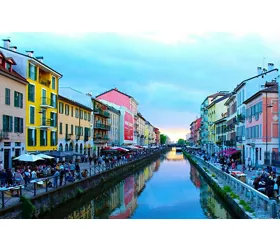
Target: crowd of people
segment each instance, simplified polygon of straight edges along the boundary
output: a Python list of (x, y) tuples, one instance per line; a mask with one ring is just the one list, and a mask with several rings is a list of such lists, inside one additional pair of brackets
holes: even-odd
[(257, 190), (265, 194), (270, 198), (278, 198), (280, 195), (280, 176), (276, 174), (276, 168), (274, 167), (268, 166), (261, 168), (252, 167), (251, 160), (250, 158), (246, 159), (246, 162), (241, 162), (240, 158), (231, 156), (227, 156), (222, 154), (209, 154), (205, 151), (201, 150), (190, 150), (191, 153), (201, 158), (205, 161), (213, 163), (221, 167), (221, 170), (229, 174), (233, 171), (236, 170), (238, 165), (242, 165), (242, 172), (244, 173), (254, 171), (253, 182), (253, 187)]
[(110, 152), (102, 151), (100, 156), (87, 157), (83, 157), (83, 159), (76, 159), (75, 162), (70, 160), (68, 161), (57, 162), (54, 160), (47, 160), (42, 164), (38, 164), (34, 163), (30, 164), (17, 164), (12, 168), (6, 169), (0, 168), (0, 187), (8, 187), (22, 185), (26, 187), (33, 181), (39, 180), (43, 178), (47, 178), (48, 180), (47, 185), (50, 187), (56, 187), (60, 186), (65, 182), (73, 182), (89, 176), (89, 170), (84, 168), (81, 172), (80, 162), (89, 163), (89, 168), (92, 167), (93, 171), (96, 173), (114, 168), (114, 167), (128, 162), (151, 153), (159, 149), (148, 149), (146, 150), (141, 150), (129, 152)]

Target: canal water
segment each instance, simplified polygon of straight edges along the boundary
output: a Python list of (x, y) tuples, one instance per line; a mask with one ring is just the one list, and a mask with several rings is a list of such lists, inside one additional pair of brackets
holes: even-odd
[(60, 209), (46, 217), (51, 218), (68, 218), (101, 219), (110, 218), (153, 219), (203, 219), (218, 218), (225, 219), (236, 218), (228, 207), (219, 199), (194, 166), (190, 165), (189, 161), (180, 153), (174, 149), (156, 161), (140, 170), (87, 201), (83, 201), (80, 206), (78, 201), (72, 210), (70, 205), (67, 209)]

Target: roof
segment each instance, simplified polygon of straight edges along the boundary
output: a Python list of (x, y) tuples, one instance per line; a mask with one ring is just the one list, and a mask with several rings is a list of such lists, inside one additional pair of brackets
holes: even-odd
[(119, 93), (135, 100), (135, 101), (138, 105), (138, 102), (131, 96), (125, 93), (120, 91), (116, 88), (112, 88), (114, 89), (111, 89), (100, 94), (95, 97), (97, 98), (105, 94), (113, 91), (117, 91)]
[(0, 46), (0, 49), (2, 49), (16, 54), (26, 57), (35, 61), (37, 62), (35, 63), (39, 63), (38, 64), (43, 66), (54, 72), (60, 76), (60, 79), (63, 75), (62, 74), (56, 71), (47, 65), (37, 59), (38, 58), (32, 57), (30, 56), (19, 52), (8, 49), (4, 47)]
[(73, 100), (67, 98), (67, 97), (60, 95), (58, 95), (58, 100), (62, 100), (68, 102), (72, 104), (80, 107), (89, 111), (92, 111), (92, 109), (80, 103)]
[(232, 101), (236, 98), (236, 92), (232, 91), (234, 92), (231, 92), (231, 93), (228, 100), (226, 101), (224, 105), (226, 106)]
[[(12, 71), (7, 70), (7, 69), (0, 64), (0, 74), (10, 78), (24, 84), (28, 84), (27, 80), (19, 74), (13, 69), (12, 70)], [(0, 50), (0, 53), (3, 59), (6, 60), (8, 59), (3, 55), (3, 52), (2, 54)], [(12, 58), (8, 58), (9, 60), (13, 60), (14, 61)]]
[(278, 93), (278, 87), (277, 85), (270, 87), (269, 87), (259, 91), (249, 98), (242, 103), (247, 104), (258, 97), (259, 96), (263, 94), (264, 93)]
[(139, 111), (137, 114), (137, 115), (145, 121), (146, 121), (146, 120)]
[(209, 105), (206, 107), (209, 108), (213, 106), (213, 105), (229, 97), (229, 93), (228, 95), (226, 95), (214, 101)]
[(228, 91), (222, 91), (215, 93), (208, 96), (204, 99), (203, 103), (204, 103), (206, 99), (211, 98), (212, 98), (212, 100), (218, 96), (223, 96), (229, 93)]
[(237, 85), (237, 87), (233, 90), (236, 92), (245, 85), (247, 81), (257, 78), (260, 76), (261, 76), (265, 75), (274, 71), (278, 71), (278, 69), (276, 68), (274, 69), (273, 69), (264, 73), (257, 75), (242, 81), (241, 83)]
[(120, 111), (111, 106), (107, 105), (109, 111), (111, 111), (115, 113), (120, 114)]

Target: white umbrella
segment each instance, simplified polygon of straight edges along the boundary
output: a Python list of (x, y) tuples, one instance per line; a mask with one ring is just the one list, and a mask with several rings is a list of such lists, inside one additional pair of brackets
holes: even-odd
[(27, 162), (34, 162), (40, 160), (44, 160), (44, 159), (38, 156), (29, 154), (24, 154), (19, 156), (13, 159), (16, 160)]
[(39, 154), (35, 155), (39, 157), (41, 158), (48, 159), (52, 159), (55, 157), (49, 156), (41, 153)]

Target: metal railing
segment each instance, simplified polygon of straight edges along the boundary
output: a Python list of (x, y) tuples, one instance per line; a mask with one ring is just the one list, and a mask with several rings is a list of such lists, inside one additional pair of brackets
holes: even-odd
[(47, 97), (42, 97), (41, 100), (41, 106), (48, 107), (55, 107), (55, 102), (51, 99)]
[(110, 130), (111, 126), (106, 124), (100, 123), (95, 123), (94, 126), (94, 128), (108, 130)]
[[(154, 154), (155, 153), (164, 151), (161, 149), (154, 149), (148, 151), (143, 154), (135, 155), (131, 158), (118, 160), (114, 162), (103, 162), (99, 164), (87, 167), (82, 169), (78, 172), (75, 169), (74, 174), (77, 175), (74, 181), (70, 181), (68, 177), (72, 175), (70, 169), (61, 177), (48, 176), (31, 180), (25, 187), (25, 184), (16, 185), (11, 187), (0, 187), (1, 196), (0, 203), (0, 209), (6, 207), (6, 205), (12, 198), (15, 199), (14, 193), (17, 193), (18, 201), (19, 203), (21, 195), (33, 196), (33, 197), (38, 195), (55, 189), (59, 187), (69, 185), (74, 182), (77, 182), (84, 179), (97, 175), (105, 173), (113, 169), (138, 160), (143, 159)], [(87, 177), (82, 177), (83, 170), (87, 170)], [(15, 204), (14, 200), (11, 204)], [(50, 187), (50, 183), (52, 184)]]
[(228, 185), (233, 188), (237, 193), (242, 194), (247, 198), (249, 198), (250, 202), (256, 204), (256, 207), (260, 208), (260, 207), (264, 209), (264, 211), (268, 211), (271, 217), (275, 218), (277, 214), (276, 205), (277, 204), (275, 200), (272, 200), (267, 196), (245, 183), (232, 176), (231, 175), (224, 172), (220, 169), (212, 164), (208, 162), (206, 162), (202, 159), (196, 156), (192, 155), (195, 158), (196, 162), (201, 164), (207, 167), (208, 168), (220, 178)]
[(0, 130), (0, 142), (2, 140), (9, 139), (9, 135), (8, 132), (6, 132), (2, 130)]

